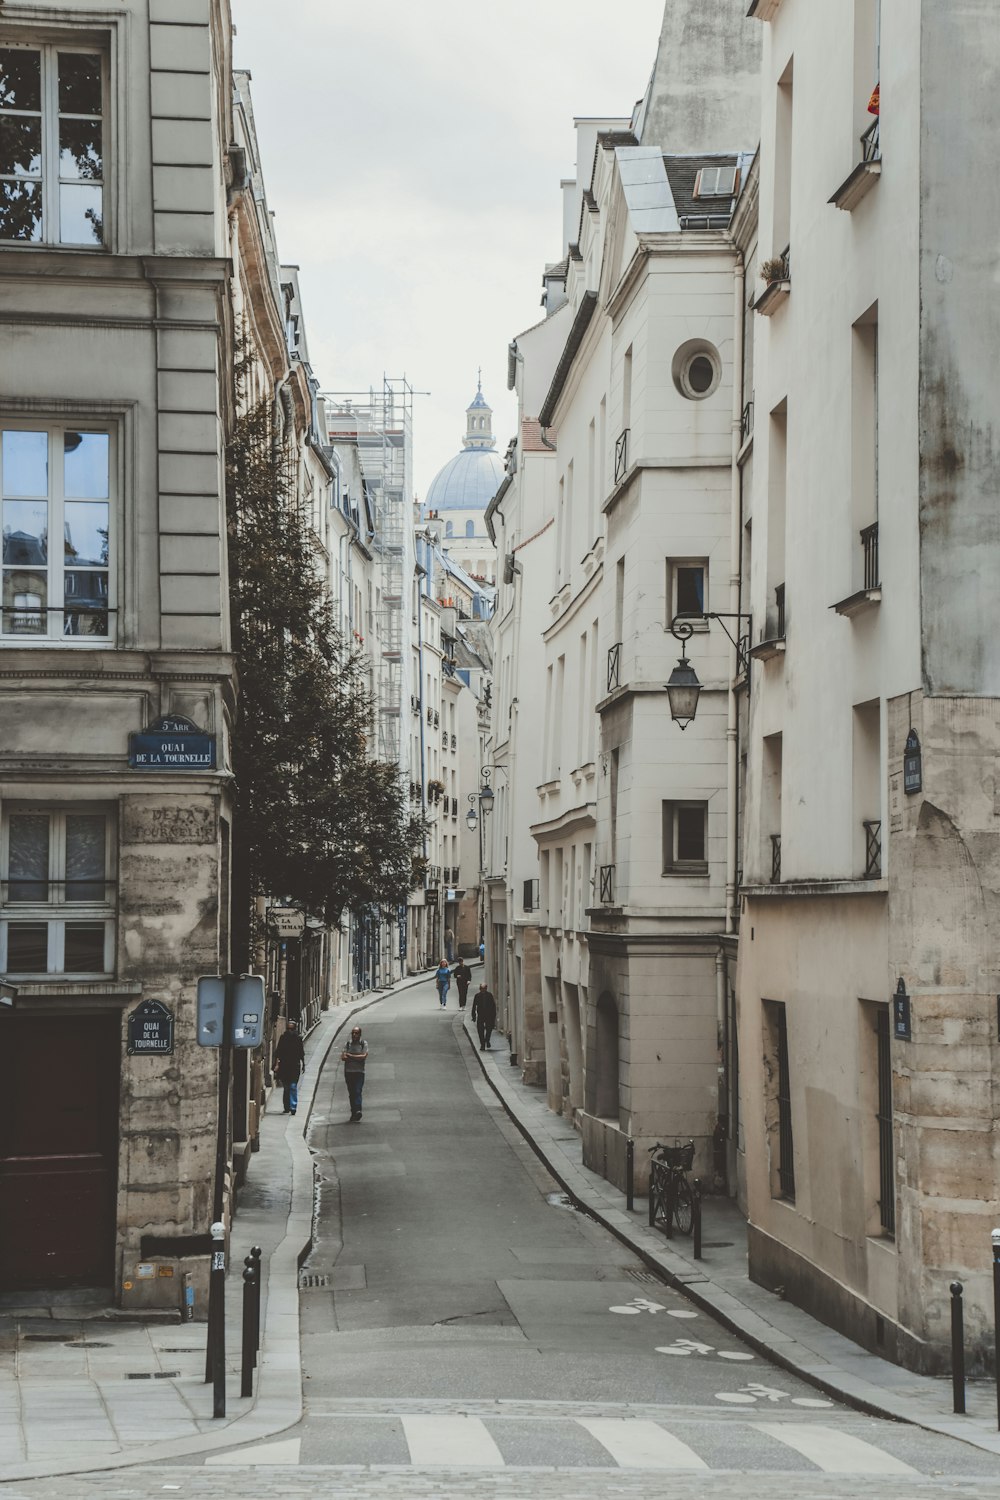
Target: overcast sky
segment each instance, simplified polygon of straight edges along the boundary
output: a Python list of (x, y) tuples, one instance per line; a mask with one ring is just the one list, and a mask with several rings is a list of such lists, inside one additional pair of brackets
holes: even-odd
[(434, 473), (458, 450), (480, 363), (502, 454), (512, 430), (515, 408), (506, 387), (506, 349), (512, 336), (539, 319), (542, 265), (561, 255), (560, 178), (574, 174), (574, 115), (629, 115), (652, 70), (664, 0), (627, 0), (610, 8), (601, 0), (495, 0), (491, 6), (460, 0), (377, 0), (350, 5), (327, 0), (233, 0), (235, 66), (249, 68), (268, 197), (283, 262), (299, 264), (310, 358), (324, 390), (365, 390), (387, 373), (430, 393), (415, 400), (415, 484), (421, 496)]

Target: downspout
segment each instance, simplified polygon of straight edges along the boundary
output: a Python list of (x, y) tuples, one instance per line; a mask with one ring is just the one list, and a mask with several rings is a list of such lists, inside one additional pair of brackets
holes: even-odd
[[(419, 582), (419, 572), (423, 572), (426, 579), (427, 573), (417, 558), (418, 580), (417, 609), (418, 699), (420, 706), (420, 784), (421, 814), (423, 826), (422, 839), (422, 856), (426, 868), (428, 850), (426, 824), (427, 815), (426, 792), (426, 750), (425, 721), (426, 707), (424, 699), (424, 664), (422, 622), (422, 602), (424, 591)], [(418, 967), (425, 967), (427, 963), (427, 908), (425, 900), (422, 910), (424, 914), (421, 935), (422, 951), (415, 955)]]
[[(736, 616), (737, 640), (741, 638), (742, 622), (739, 618), (742, 589), (742, 473), (737, 460), (741, 444), (743, 400), (743, 358), (745, 270), (742, 253), (738, 251), (734, 273), (734, 350), (738, 359), (738, 370), (734, 361), (731, 483), (730, 584), (728, 610)], [(739, 660), (730, 682), (727, 725), (727, 758), (729, 782), (727, 792), (727, 836), (726, 935), (736, 932), (739, 794), (738, 785), (739, 755), (739, 701), (736, 681), (739, 674)]]

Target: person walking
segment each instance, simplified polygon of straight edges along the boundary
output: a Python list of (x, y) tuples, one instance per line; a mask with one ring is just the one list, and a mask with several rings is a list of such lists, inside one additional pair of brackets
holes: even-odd
[(286, 1029), (279, 1040), (274, 1056), (273, 1067), (274, 1076), (283, 1087), (283, 1113), (295, 1115), (297, 1110), (298, 1082), (305, 1069), (304, 1046), (295, 1020), (288, 1020)]
[(361, 1026), (356, 1026), (351, 1030), (350, 1040), (341, 1054), (351, 1110), (350, 1123), (360, 1122), (362, 1115), (362, 1097), (365, 1075), (365, 1066), (368, 1056), (367, 1043), (363, 1040)]
[(442, 957), (439, 964), (435, 977), (439, 998), (439, 1003), (442, 1008), (446, 1007), (451, 975), (446, 959)]
[(471, 1012), (472, 1018), (476, 1023), (480, 1042), (480, 1050), (491, 1050), (491, 1035), (496, 1022), (497, 1012), (496, 999), (483, 981), (474, 998)]
[(467, 993), (472, 976), (471, 971), (464, 960), (460, 958), (458, 964), (453, 972), (453, 976), (456, 981), (458, 991), (459, 1009), (465, 1009), (467, 1002)]

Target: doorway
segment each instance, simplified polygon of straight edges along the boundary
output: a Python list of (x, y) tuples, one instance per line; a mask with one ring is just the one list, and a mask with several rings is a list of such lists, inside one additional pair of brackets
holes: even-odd
[(120, 1020), (117, 1014), (83, 1016), (9, 1016), (0, 1027), (5, 1076), (0, 1105), (0, 1284), (6, 1290), (76, 1286), (112, 1286), (114, 1279), (120, 1059)]

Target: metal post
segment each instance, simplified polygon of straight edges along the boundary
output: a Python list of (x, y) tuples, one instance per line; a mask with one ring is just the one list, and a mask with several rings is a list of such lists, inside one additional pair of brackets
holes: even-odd
[(251, 1255), (246, 1255), (244, 1263), (242, 1313), (241, 1397), (250, 1397), (253, 1392), (254, 1346), (253, 1333), (254, 1311), (254, 1284), (257, 1273), (257, 1263)]
[[(225, 1180), (228, 1156), (229, 1104), (232, 1067), (232, 1025), (235, 976), (228, 974), (224, 976), (224, 1006), (223, 1029), (219, 1052), (219, 1086), (215, 1173), (213, 1195), (213, 1239), (216, 1226), (224, 1220)], [(224, 1300), (224, 1278), (221, 1282), (211, 1273), (209, 1286), (208, 1341), (206, 1355), (206, 1382), (214, 1379), (213, 1347), (216, 1339), (221, 1339), (223, 1348), (225, 1342), (224, 1307), (220, 1317), (216, 1299), (222, 1307)]]
[(693, 1182), (692, 1228), (693, 1236), (693, 1259), (702, 1260), (702, 1186), (699, 1178), (695, 1178)]
[(634, 1141), (630, 1136), (626, 1142), (626, 1206), (628, 1212), (632, 1212), (634, 1208)]
[(183, 1271), (181, 1281), (181, 1318), (183, 1322), (192, 1322), (194, 1315), (194, 1292), (190, 1271)]
[(655, 1227), (657, 1170), (659, 1166), (654, 1158), (650, 1163), (650, 1169), (648, 1191), (648, 1219), (649, 1227)]
[(667, 1239), (672, 1239), (674, 1234), (674, 1213), (676, 1197), (675, 1190), (675, 1181), (672, 1169), (667, 1175), (665, 1187), (665, 1212), (666, 1222), (665, 1231)]
[(1000, 1430), (1000, 1228), (993, 1228), (991, 1235), (993, 1258), (994, 1322), (995, 1352), (995, 1371), (997, 1395), (998, 1430)]
[(213, 1245), (210, 1276), (210, 1307), (214, 1307), (214, 1319), (210, 1324), (209, 1345), (211, 1353), (213, 1392), (213, 1418), (224, 1418), (226, 1414), (225, 1367), (225, 1226), (220, 1220), (210, 1226)]
[(257, 1366), (257, 1357), (260, 1346), (260, 1316), (262, 1269), (262, 1251), (260, 1246), (252, 1246), (250, 1255), (254, 1261), (256, 1269), (254, 1285), (255, 1290), (254, 1303), (254, 1365)]
[(963, 1286), (961, 1282), (956, 1281), (950, 1284), (951, 1300), (952, 1381), (953, 1387), (953, 1411), (957, 1414), (966, 1414), (966, 1404), (964, 1343)]

